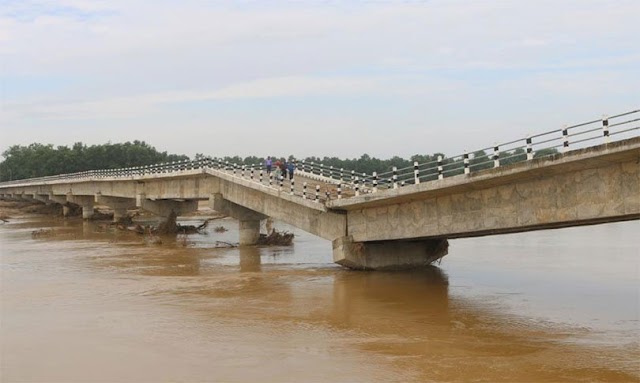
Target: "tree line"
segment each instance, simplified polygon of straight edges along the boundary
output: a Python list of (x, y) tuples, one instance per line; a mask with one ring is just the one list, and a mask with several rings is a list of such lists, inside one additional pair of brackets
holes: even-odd
[[(189, 156), (160, 152), (146, 142), (137, 140), (130, 142), (87, 146), (79, 141), (70, 147), (64, 146), (57, 146), (35, 143), (25, 146), (15, 144), (1, 154), (5, 158), (0, 164), (0, 181), (14, 180), (100, 169), (112, 169), (148, 165), (166, 162), (189, 160)], [(388, 172), (394, 167), (399, 169), (412, 167), (415, 160), (420, 164), (437, 161), (438, 156), (443, 156), (443, 166), (447, 175), (462, 174), (465, 167), (461, 158), (449, 158), (441, 152), (432, 154), (416, 154), (407, 159), (397, 156), (387, 159), (380, 159), (363, 153), (359, 158), (345, 159), (334, 157), (307, 157), (303, 159), (296, 159), (291, 155), (285, 158), (289, 161), (293, 160), (318, 163), (338, 169), (353, 170), (359, 173)], [(492, 154), (477, 150), (471, 157), (470, 168), (475, 171), (493, 167)], [(501, 164), (505, 165), (526, 160), (526, 153), (522, 148), (514, 151), (500, 153)], [(252, 156), (243, 157), (237, 156), (228, 156), (220, 159), (242, 165), (255, 165), (264, 163), (264, 157)], [(432, 168), (421, 173), (427, 179), (437, 178), (437, 170)], [(537, 152), (534, 157), (538, 157), (556, 153), (556, 149), (545, 149)], [(199, 153), (193, 158), (197, 160), (212, 157)], [(284, 158), (281, 156), (270, 156), (275, 160)]]
[(189, 156), (160, 152), (146, 142), (136, 140), (131, 142), (95, 145), (88, 146), (80, 142), (75, 143), (71, 147), (47, 145), (38, 143), (34, 143), (26, 146), (16, 145), (10, 147), (1, 154), (5, 158), (0, 164), (0, 181), (14, 180), (99, 169), (112, 169), (155, 164), (156, 163), (184, 160), (188, 160)]

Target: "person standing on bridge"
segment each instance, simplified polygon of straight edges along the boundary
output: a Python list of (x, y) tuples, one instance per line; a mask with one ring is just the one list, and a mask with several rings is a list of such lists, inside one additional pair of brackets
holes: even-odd
[(281, 176), (283, 179), (286, 178), (287, 174), (287, 164), (285, 159), (282, 159), (282, 161), (280, 161), (280, 165)]
[(270, 174), (272, 170), (272, 160), (270, 156), (269, 155), (265, 161), (265, 165), (267, 173), (268, 174)]
[(289, 179), (292, 180), (294, 176), (294, 172), (295, 168), (296, 168), (294, 163), (293, 160), (291, 160), (288, 162), (287, 169), (289, 173)]
[(281, 169), (280, 171), (281, 165), (280, 160), (277, 160), (275, 163), (275, 167), (274, 176), (276, 180), (279, 180)]

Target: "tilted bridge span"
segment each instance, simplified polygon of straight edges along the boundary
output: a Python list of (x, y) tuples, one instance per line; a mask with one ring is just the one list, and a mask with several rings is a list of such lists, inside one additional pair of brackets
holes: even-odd
[[(638, 219), (640, 216), (640, 109), (571, 126), (460, 155), (383, 173), (363, 174), (311, 163), (300, 162), (293, 181), (273, 178), (259, 166), (238, 165), (211, 158), (122, 169), (105, 169), (0, 183), (0, 197), (14, 199), (34, 199), (45, 203), (76, 204), (82, 207), (84, 219), (92, 216), (94, 203), (110, 206), (115, 212), (114, 219), (124, 216), (127, 209), (138, 207), (163, 217), (173, 212), (179, 215), (194, 211), (198, 201), (208, 200), (213, 209), (238, 219), (240, 231), (239, 245), (254, 245), (259, 237), (261, 220), (271, 217), (333, 242), (333, 261), (344, 266), (361, 269), (406, 268), (429, 264), (448, 253), (448, 239)], [(547, 155), (551, 148), (560, 152)]]

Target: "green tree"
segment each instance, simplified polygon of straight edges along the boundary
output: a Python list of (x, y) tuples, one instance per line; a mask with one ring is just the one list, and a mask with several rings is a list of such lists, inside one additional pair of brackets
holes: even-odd
[(38, 143), (34, 143), (27, 146), (15, 145), (10, 147), (1, 154), (5, 158), (0, 164), (0, 181), (4, 181), (29, 178), (99, 169), (109, 169), (147, 165), (163, 162), (168, 162), (189, 159), (183, 155), (167, 154), (167, 152), (160, 152), (145, 142), (137, 141), (131, 142), (86, 146), (80, 142), (74, 143), (71, 147), (61, 146), (55, 147)]

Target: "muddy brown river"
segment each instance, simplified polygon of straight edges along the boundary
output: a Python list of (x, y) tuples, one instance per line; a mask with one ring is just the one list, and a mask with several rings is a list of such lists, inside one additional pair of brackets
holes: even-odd
[[(158, 244), (133, 234), (78, 220), (25, 216), (0, 225), (0, 382), (592, 382), (632, 382), (640, 380), (640, 221), (450, 241), (450, 254), (434, 267), (410, 272), (360, 272), (343, 269), (331, 262), (331, 243), (276, 222), (276, 227), (296, 233), (293, 247), (214, 248), (216, 241), (237, 242), (237, 223), (229, 218), (211, 223), (229, 228), (229, 232), (181, 237)], [(54, 235), (32, 238), (32, 231), (52, 227)], [(196, 218), (182, 223), (200, 223)]]

